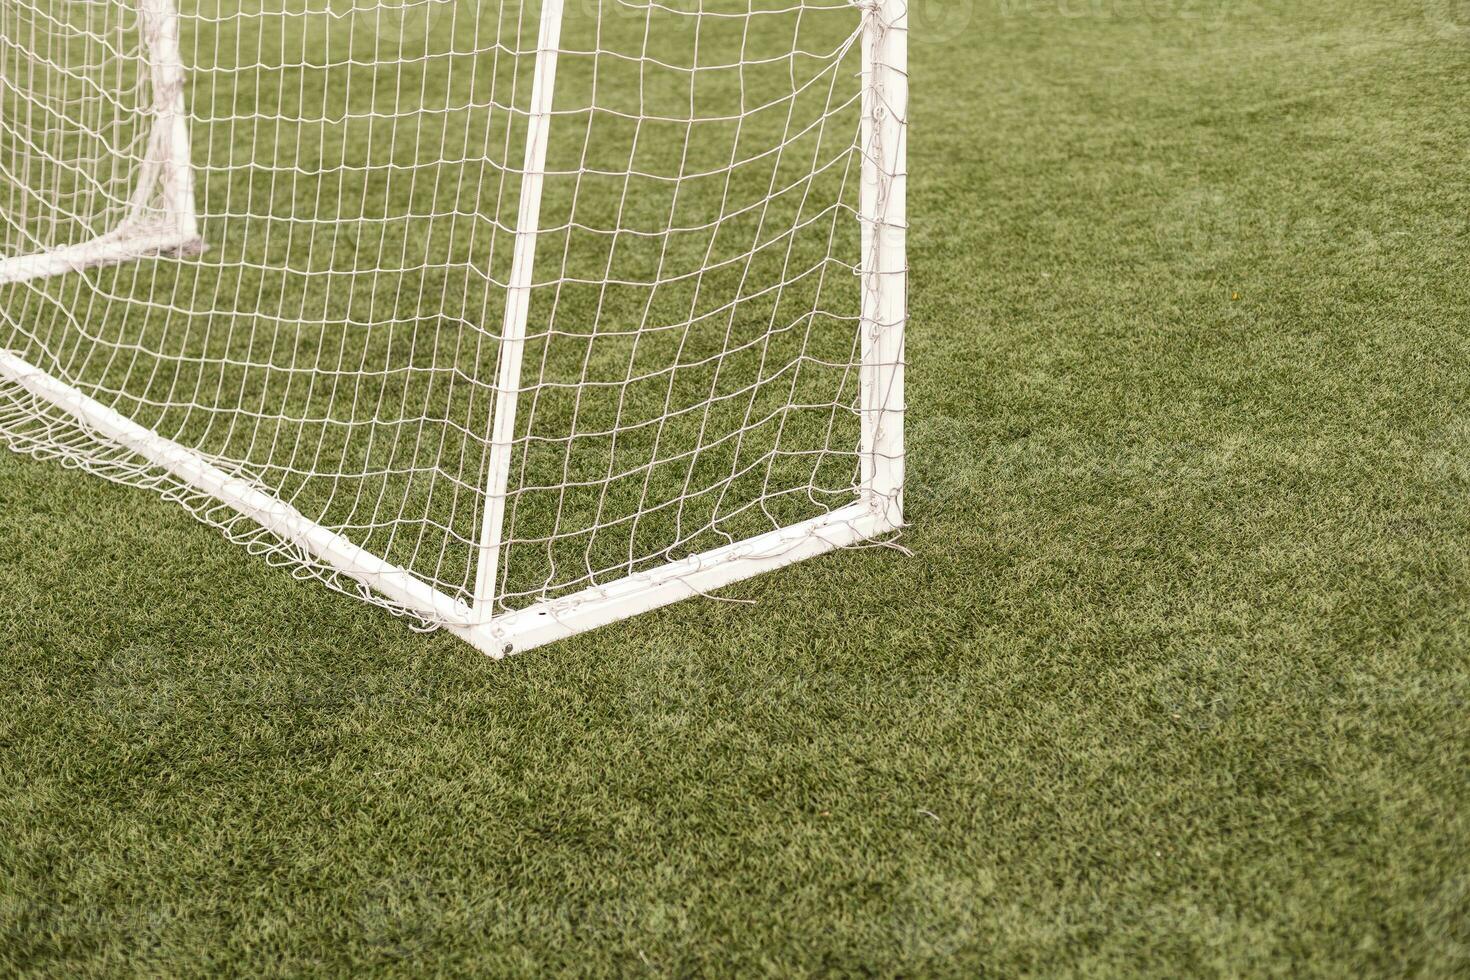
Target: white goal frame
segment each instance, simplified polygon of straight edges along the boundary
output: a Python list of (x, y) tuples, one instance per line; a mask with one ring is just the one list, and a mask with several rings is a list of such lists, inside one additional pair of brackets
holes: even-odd
[[(231, 475), (194, 450), (146, 428), (10, 351), (0, 349), (0, 377), (68, 416), (77, 426), (104, 442), (125, 448), (190, 488), (223, 503), (337, 572), (455, 634), (497, 659), (730, 584), (831, 550), (878, 537), (903, 526), (906, 291), (907, 4), (909, 0), (866, 0), (862, 9), (861, 176), (859, 219), (862, 225), (861, 294), (860, 487), (856, 500), (821, 516), (512, 612), (493, 615), (524, 352), (564, 0), (545, 0), (541, 13), (513, 258), (497, 369), (485, 506), (481, 522), (472, 604), (442, 592), (409, 571), (374, 555), (247, 480)], [(137, 0), (154, 101), (147, 148), (126, 213), (116, 226), (82, 243), (0, 260), (0, 285), (168, 254), (196, 254), (203, 249), (195, 204), (177, 12), (171, 0)]]
[(139, 23), (148, 63), (153, 97), (152, 126), (134, 190), (123, 219), (115, 227), (87, 241), (62, 248), (0, 260), (0, 285), (65, 274), (96, 266), (112, 264), (164, 254), (198, 254), (204, 247), (198, 230), (184, 94), (186, 77), (179, 46), (179, 20), (173, 0), (138, 0)]

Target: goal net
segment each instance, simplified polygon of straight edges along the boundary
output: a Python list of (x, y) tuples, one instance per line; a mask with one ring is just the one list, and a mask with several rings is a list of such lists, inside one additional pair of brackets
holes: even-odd
[(498, 657), (895, 529), (902, 523), (906, 0), (319, 0), (0, 0), (0, 437), (12, 448), (166, 494), (253, 551), (434, 628), (448, 628)]

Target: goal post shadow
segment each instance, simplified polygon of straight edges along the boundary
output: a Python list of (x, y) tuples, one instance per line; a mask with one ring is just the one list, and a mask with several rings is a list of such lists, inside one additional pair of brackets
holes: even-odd
[[(860, 287), (859, 485), (855, 500), (815, 517), (517, 609), (496, 611), (516, 420), (533, 275), (563, 12), (562, 0), (544, 0), (541, 11), (510, 279), (505, 304), (483, 487), (484, 504), (468, 602), (354, 543), (344, 534), (313, 520), (265, 487), (225, 471), (205, 454), (152, 431), (14, 353), (0, 349), (0, 378), (62, 411), (93, 438), (135, 454), (188, 488), (219, 501), (320, 563), (433, 625), (447, 629), (494, 658), (526, 650), (895, 530), (903, 525), (906, 260), (907, 0), (879, 0), (862, 6), (860, 185), (861, 258), (856, 270)], [(177, 14), (170, 0), (139, 0), (154, 97), (152, 126), (132, 197), (120, 224), (87, 242), (0, 260), (0, 285), (166, 254), (187, 255), (203, 251), (195, 207)]]

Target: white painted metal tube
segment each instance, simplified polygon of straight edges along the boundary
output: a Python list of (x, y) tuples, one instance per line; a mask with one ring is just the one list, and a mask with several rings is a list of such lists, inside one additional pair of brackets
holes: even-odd
[(907, 308), (906, 211), (906, 149), (909, 89), (907, 71), (908, 0), (877, 0), (866, 8), (864, 21), (860, 215), (862, 223), (862, 295), (861, 318), (863, 368), (861, 372), (862, 445), (861, 476), (863, 494), (871, 506), (886, 511), (893, 526), (903, 524), (902, 494), (904, 483), (904, 369)]
[(8, 351), (0, 350), (0, 376), (65, 412), (87, 431), (129, 450), (165, 470), (186, 485), (228, 505), (282, 539), (294, 543), (326, 565), (432, 621), (445, 623), (445, 627), (493, 658), (519, 652), (604, 625), (883, 534), (894, 528), (887, 516), (860, 501), (814, 519), (713, 550), (560, 599), (546, 601), (486, 623), (466, 605), (437, 590), (404, 569), (379, 558), (304, 515), (289, 504), (218, 468), (198, 453), (141, 426)]
[(172, 229), (145, 231), (125, 227), (113, 233), (79, 244), (59, 249), (0, 260), (0, 285), (61, 275), (93, 267), (197, 249), (199, 241), (196, 235)]
[(542, 193), (554, 95), (558, 51), (563, 15), (563, 0), (543, 0), (512, 266), (504, 314), (486, 482), (486, 500), (480, 533), (474, 592), (474, 608), (483, 623), (493, 615), (505, 510), (513, 451), (527, 321), (529, 314)]
[(165, 470), (186, 485), (228, 505), (282, 539), (294, 543), (326, 565), (453, 632), (483, 652), (498, 659), (716, 589), (818, 555), (867, 540), (894, 529), (887, 516), (860, 501), (827, 514), (555, 600), (549, 600), (485, 623), (465, 604), (437, 590), (404, 569), (379, 558), (304, 515), (289, 504), (218, 468), (198, 453), (141, 426), (8, 351), (0, 350), (0, 376), (65, 412), (87, 431), (129, 450)]
[(81, 427), (101, 438), (125, 448), (174, 475), (181, 483), (221, 501), (277, 536), (302, 548), (321, 562), (432, 621), (441, 622), (468, 640), (471, 611), (463, 604), (433, 588), (404, 569), (379, 558), (304, 515), (289, 504), (224, 471), (193, 450), (154, 433), (36, 367), (10, 351), (0, 350), (0, 378), (8, 379), (74, 418)]
[[(186, 73), (180, 48), (181, 26), (174, 0), (139, 0), (140, 22), (149, 55), (154, 102), (154, 128), (150, 142), (150, 157), (157, 169), (165, 221), (186, 243), (196, 240), (199, 236), (194, 189), (194, 180), (185, 102)], [(151, 190), (140, 183), (135, 193), (134, 218), (146, 222)]]
[(125, 215), (115, 228), (90, 240), (45, 251), (0, 259), (0, 285), (67, 274), (94, 267), (176, 253), (197, 254), (204, 247), (199, 235), (184, 94), (186, 76), (180, 50), (180, 22), (173, 0), (139, 0), (139, 23), (148, 62), (153, 97), (151, 130)]
[(480, 627), (470, 642), (493, 656), (516, 653), (608, 624), (840, 548), (859, 543), (894, 529), (885, 514), (860, 501), (822, 516), (630, 576), (606, 586), (588, 589), (565, 598), (547, 601), (497, 618), (492, 629)]

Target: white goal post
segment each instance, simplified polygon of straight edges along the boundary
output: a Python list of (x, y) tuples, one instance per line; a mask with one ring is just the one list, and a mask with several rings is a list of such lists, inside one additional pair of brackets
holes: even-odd
[(0, 437), (10, 448), (165, 493), (254, 552), (503, 657), (902, 527), (906, 270), (907, 0), (406, 0), (185, 0), (0, 0)]
[(179, 21), (171, 0), (138, 0), (138, 32), (143, 42), (142, 59), (151, 83), (152, 103), (141, 109), (149, 131), (123, 217), (112, 228), (78, 242), (33, 253), (0, 258), (0, 285), (59, 275), (89, 267), (169, 253), (185, 253), (203, 248), (197, 227), (184, 98), (185, 74), (179, 50)]

